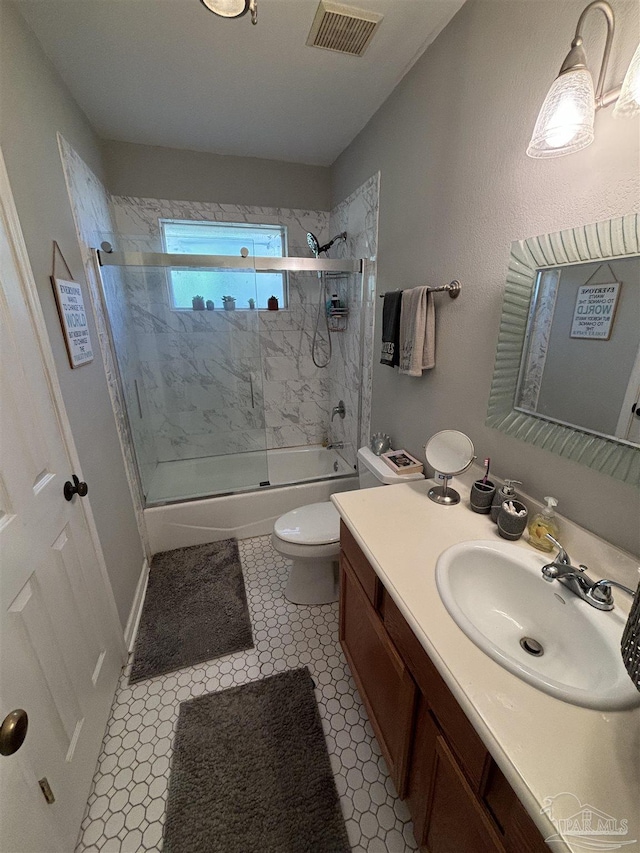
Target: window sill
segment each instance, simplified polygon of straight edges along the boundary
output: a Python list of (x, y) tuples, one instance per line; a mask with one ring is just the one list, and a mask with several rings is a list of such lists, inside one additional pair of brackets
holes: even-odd
[(221, 308), (216, 308), (212, 310), (206, 309), (200, 309), (184, 308), (170, 307), (170, 311), (177, 313), (204, 314), (233, 314), (237, 313), (252, 314), (264, 314), (287, 313), (291, 310), (287, 307), (280, 308), (275, 311), (265, 308), (247, 309), (249, 308), (237, 308), (231, 311)]

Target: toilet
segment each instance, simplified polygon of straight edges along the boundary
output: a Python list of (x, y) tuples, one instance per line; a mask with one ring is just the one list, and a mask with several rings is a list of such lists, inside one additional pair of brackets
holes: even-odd
[[(275, 550), (292, 561), (292, 565), (284, 596), (292, 603), (306, 605), (316, 605), (334, 602), (338, 600), (338, 557), (340, 549), (340, 516), (330, 500), (300, 507), (281, 516), (275, 523), (272, 535), (272, 544)], [(423, 474), (398, 475), (379, 457), (374, 454), (367, 446), (358, 450), (358, 472), (360, 489), (386, 485), (394, 485), (424, 478)]]

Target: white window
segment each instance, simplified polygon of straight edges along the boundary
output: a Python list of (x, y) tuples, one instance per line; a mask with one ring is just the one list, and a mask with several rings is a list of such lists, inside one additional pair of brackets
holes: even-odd
[[(287, 257), (286, 226), (239, 224), (201, 221), (160, 220), (164, 251), (177, 254), (224, 255), (240, 257), (242, 249), (248, 250), (249, 256), (268, 257)], [(266, 309), (269, 297), (276, 295), (280, 308), (287, 308), (287, 285), (286, 272), (258, 272), (241, 270), (189, 269), (170, 269), (169, 274), (169, 288), (172, 307), (176, 309), (192, 309), (193, 296), (201, 296), (205, 301), (212, 300), (216, 310), (223, 308), (223, 296), (231, 296), (236, 298), (236, 310), (250, 310), (249, 299), (255, 300), (255, 308)]]

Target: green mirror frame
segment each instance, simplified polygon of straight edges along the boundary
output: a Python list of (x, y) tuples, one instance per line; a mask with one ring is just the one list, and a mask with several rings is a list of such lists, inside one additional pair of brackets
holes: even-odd
[(515, 409), (515, 402), (522, 356), (538, 269), (637, 255), (640, 251), (640, 214), (630, 214), (622, 217), (512, 242), (494, 370), (489, 399), (486, 424), (511, 436), (631, 484), (640, 485), (640, 448), (580, 429), (544, 419)]

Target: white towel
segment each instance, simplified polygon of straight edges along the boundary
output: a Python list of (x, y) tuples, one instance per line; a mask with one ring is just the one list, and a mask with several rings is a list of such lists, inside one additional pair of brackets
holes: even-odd
[(433, 295), (426, 286), (403, 291), (402, 300), (400, 326), (400, 354), (399, 373), (411, 376), (422, 376), (422, 371), (435, 367), (435, 305)]

